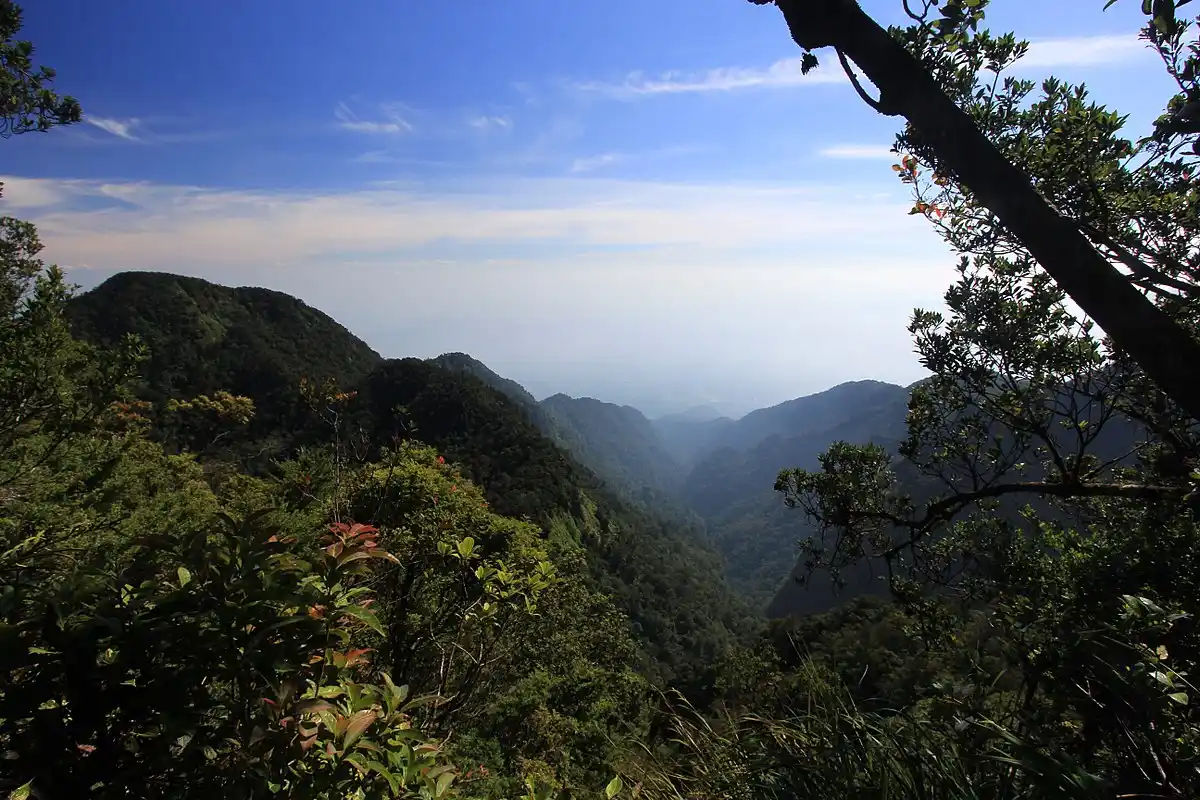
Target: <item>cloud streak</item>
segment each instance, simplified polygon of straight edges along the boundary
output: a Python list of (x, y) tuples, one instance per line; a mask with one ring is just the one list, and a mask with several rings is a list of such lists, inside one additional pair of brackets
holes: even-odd
[(1027, 55), (1017, 62), (1016, 69), (1115, 65), (1146, 57), (1156, 57), (1136, 35), (1098, 35), (1094, 36), (1057, 38), (1031, 42)]
[(820, 157), (832, 159), (849, 159), (874, 160), (897, 159), (896, 155), (889, 146), (866, 144), (842, 144), (825, 147), (817, 151)]
[(344, 103), (339, 103), (334, 112), (334, 117), (340, 129), (356, 133), (375, 135), (393, 135), (409, 133), (415, 129), (401, 114), (401, 107), (395, 104), (386, 104), (380, 107), (378, 117), (373, 119), (364, 118), (353, 111)]
[(133, 133), (141, 124), (140, 120), (136, 118), (120, 119), (88, 115), (83, 118), (85, 122), (116, 137), (133, 142), (139, 142), (142, 140)]
[(624, 156), (619, 153), (604, 153), (593, 156), (578, 158), (573, 161), (569, 171), (573, 174), (580, 174), (594, 171), (613, 164), (623, 160)]
[(480, 115), (468, 119), (468, 125), (472, 128), (480, 131), (501, 130), (510, 130), (513, 126), (512, 120), (508, 116), (494, 115)]
[[(764, 67), (746, 66), (727, 66), (692, 72), (670, 71), (656, 75), (648, 75), (640, 71), (630, 72), (621, 82), (592, 81), (573, 84), (576, 90), (627, 101), (647, 97), (689, 94), (725, 93), (748, 89), (781, 88), (848, 83), (846, 75), (826, 53), (820, 66), (804, 75), (799, 57), (780, 59)], [(1080, 37), (1065, 37), (1031, 42), (1027, 55), (1018, 62), (1017, 69), (1038, 69), (1062, 67), (1114, 65), (1140, 58), (1148, 52), (1145, 44), (1134, 35), (1097, 35)]]
[(773, 88), (844, 83), (847, 77), (839, 70), (822, 66), (803, 75), (801, 71), (801, 58), (780, 59), (765, 67), (720, 67), (697, 72), (672, 71), (649, 77), (641, 72), (630, 72), (622, 81), (615, 83), (593, 82), (576, 84), (577, 89), (618, 99), (634, 99), (638, 97), (721, 92), (759, 88)]

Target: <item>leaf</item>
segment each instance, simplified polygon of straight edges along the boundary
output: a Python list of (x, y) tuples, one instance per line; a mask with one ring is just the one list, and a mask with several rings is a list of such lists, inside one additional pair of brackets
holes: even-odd
[(344, 608), (340, 609), (341, 613), (351, 617), (366, 625), (381, 636), (385, 636), (386, 633), (382, 625), (374, 613), (369, 610), (358, 605), (351, 605)]
[(190, 583), (192, 579), (192, 573), (185, 567), (179, 566), (177, 572), (181, 588), (184, 587)]
[(458, 542), (457, 547), (458, 553), (464, 558), (468, 557), (473, 553), (475, 541), (472, 537), (468, 536)]
[(437, 780), (434, 792), (434, 797), (439, 797), (443, 796), (455, 778), (455, 774), (451, 771), (447, 771), (440, 775)]
[(14, 790), (9, 796), (9, 800), (28, 800), (32, 795), (32, 791), (33, 781), (31, 780)]
[(610, 781), (605, 790), (605, 796), (610, 800), (622, 791), (623, 787), (623, 782), (620, 776), (616, 776)]
[(308, 698), (297, 703), (294, 708), (294, 713), (298, 714), (317, 713), (333, 709), (333, 705), (323, 700), (315, 698)]
[(388, 783), (393, 795), (399, 795), (401, 790), (399, 782), (390, 770), (383, 764), (378, 761), (367, 761), (364, 766), (368, 769), (375, 772), (384, 778)]
[(364, 710), (356, 713), (351, 719), (350, 723), (347, 725), (345, 737), (343, 741), (343, 749), (350, 749), (377, 717), (375, 711)]
[(1186, 692), (1175, 692), (1167, 695), (1169, 699), (1181, 705), (1185, 705), (1190, 701)]

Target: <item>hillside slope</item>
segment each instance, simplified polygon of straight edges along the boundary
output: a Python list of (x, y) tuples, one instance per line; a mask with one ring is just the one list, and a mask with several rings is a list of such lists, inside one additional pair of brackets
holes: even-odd
[(591, 398), (572, 398), (562, 393), (542, 400), (541, 407), (561, 431), (566, 434), (574, 452), (606, 479), (645, 487), (664, 493), (676, 493), (682, 481), (683, 468), (668, 451), (651, 422), (638, 409), (604, 402)]
[(719, 556), (704, 544), (702, 532), (653, 516), (622, 501), (589, 470), (543, 434), (531, 420), (528, 406), (487, 383), (479, 368), (456, 355), (448, 369), (420, 359), (384, 360), (327, 316), (286, 295), (264, 290), (228, 288), (198, 280), (166, 275), (125, 274), (75, 300), (76, 327), (82, 337), (103, 343), (133, 332), (143, 337), (153, 356), (143, 369), (145, 395), (156, 399), (228, 389), (253, 398), (260, 409), (260, 426), (294, 426), (263, 444), (281, 453), (297, 441), (316, 442), (323, 428), (305, 423), (296, 388), (301, 376), (327, 376), (359, 392), (347, 411), (348, 429), (365, 432), (373, 448), (389, 445), (397, 435), (433, 445), (484, 489), (491, 504), (499, 513), (533, 520), (548, 533), (585, 552), (592, 582), (610, 596), (630, 619), (643, 653), (646, 673), (687, 683), (745, 632), (749, 614), (726, 587)]

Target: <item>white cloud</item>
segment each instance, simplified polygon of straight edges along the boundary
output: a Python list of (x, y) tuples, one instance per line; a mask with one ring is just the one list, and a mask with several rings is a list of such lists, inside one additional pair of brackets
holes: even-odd
[(825, 158), (840, 159), (855, 159), (874, 160), (897, 159), (898, 157), (888, 146), (863, 144), (843, 144), (826, 147), (818, 151), (818, 155)]
[(579, 89), (626, 99), (643, 96), (724, 91), (763, 87), (788, 87), (846, 82), (846, 77), (839, 67), (823, 64), (805, 75), (801, 71), (801, 59), (797, 57), (778, 60), (766, 67), (724, 67), (689, 73), (674, 71), (648, 77), (640, 72), (630, 73), (621, 83), (607, 83), (597, 82), (577, 84)]
[(35, 180), (13, 185), (14, 194), (40, 198), (29, 214), (40, 227), (51, 258), (66, 266), (90, 265), (99, 268), (177, 269), (189, 263), (202, 269), (260, 264), (335, 266), (351, 259), (403, 264), (410, 258), (445, 258), (481, 264), (486, 259), (552, 260), (567, 266), (600, 252), (615, 265), (625, 257), (611, 249), (682, 265), (705, 263), (751, 265), (769, 262), (801, 262), (824, 270), (846, 261), (890, 254), (898, 237), (915, 243), (929, 225), (906, 215), (909, 204), (902, 195), (864, 196), (862, 187), (665, 183), (580, 178), (472, 180), (470, 184), (447, 184), (436, 190), (399, 185), (345, 192), (269, 192), (141, 183)]
[(504, 130), (511, 129), (513, 124), (510, 118), (505, 116), (493, 115), (479, 115), (468, 120), (468, 125), (474, 129), (483, 131), (499, 129)]
[(88, 115), (83, 118), (85, 122), (116, 137), (130, 141), (142, 141), (133, 133), (141, 124), (137, 118), (128, 118), (124, 119), (110, 118)]
[(3, 192), (0, 196), (0, 208), (25, 210), (51, 207), (68, 201), (75, 193), (70, 181), (50, 181), (17, 177), (4, 177), (1, 181), (3, 185)]
[(619, 153), (606, 153), (593, 156), (578, 158), (573, 161), (569, 172), (576, 174), (590, 172), (623, 160), (624, 156)]
[(1017, 68), (1047, 68), (1077, 66), (1096, 66), (1123, 63), (1142, 57), (1156, 58), (1147, 47), (1147, 43), (1141, 40), (1135, 35), (1105, 35), (1061, 38), (1031, 41), (1028, 53), (1017, 64)]
[(365, 119), (354, 112), (344, 103), (339, 103), (335, 110), (334, 115), (339, 127), (345, 130), (357, 133), (372, 134), (400, 134), (412, 132), (414, 128), (401, 114), (403, 107), (398, 104), (386, 104), (379, 107), (379, 114), (377, 118), (371, 119)]

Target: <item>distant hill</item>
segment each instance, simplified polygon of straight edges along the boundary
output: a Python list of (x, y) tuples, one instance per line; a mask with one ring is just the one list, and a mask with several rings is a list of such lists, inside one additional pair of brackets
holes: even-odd
[(528, 420), (552, 441), (605, 481), (615, 492), (642, 505), (668, 511), (675, 517), (689, 516), (678, 508), (669, 508), (682, 478), (682, 468), (661, 443), (649, 421), (636, 409), (604, 402), (590, 398), (573, 398), (563, 394), (557, 394), (539, 402), (520, 383), (499, 375), (480, 361), (464, 353), (448, 353), (429, 360), (434, 364), (448, 370), (474, 376), (514, 401)]
[[(810, 530), (802, 512), (786, 509), (773, 487), (780, 469), (798, 467), (812, 469), (819, 467), (818, 456), (838, 439), (856, 444), (877, 443), (894, 451), (905, 432), (908, 390), (887, 384), (866, 381), (840, 385), (826, 392), (751, 413), (751, 424), (743, 427), (746, 417), (736, 423), (742, 430), (726, 432), (724, 441), (743, 442), (763, 432), (771, 432), (750, 446), (724, 446), (705, 455), (695, 464), (682, 488), (682, 501), (705, 518), (710, 536), (725, 557), (732, 585), (761, 609), (794, 568), (797, 542)], [(822, 611), (840, 603), (840, 599), (814, 587), (807, 589), (804, 603)], [(780, 434), (791, 423), (793, 435)]]
[(670, 453), (652, 424), (641, 412), (631, 406), (620, 406), (591, 398), (574, 398), (558, 393), (542, 401), (541, 407), (567, 439), (571, 449), (600, 475), (614, 482), (647, 487), (657, 491), (672, 494), (678, 490), (683, 479), (683, 468)]
[(655, 419), (655, 423), (665, 422), (669, 424), (675, 422), (706, 422), (728, 416), (713, 406), (701, 405), (671, 414), (664, 415)]
[(874, 409), (894, 407), (896, 403), (906, 401), (908, 389), (879, 381), (865, 380), (844, 383), (824, 391), (753, 411), (738, 419), (719, 439), (719, 446), (745, 449), (773, 436), (792, 437), (813, 434), (845, 424)]
[(690, 418), (678, 415), (671, 415), (653, 420), (652, 424), (662, 444), (676, 462), (686, 469), (690, 469), (701, 456), (718, 447), (721, 440), (736, 424), (732, 418), (722, 416), (711, 418)]

